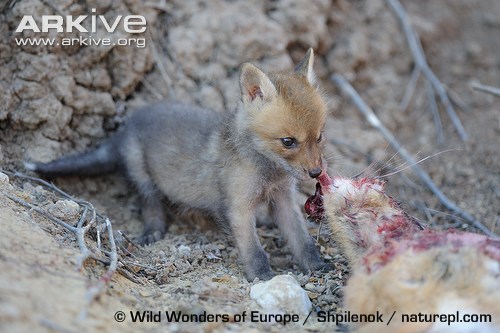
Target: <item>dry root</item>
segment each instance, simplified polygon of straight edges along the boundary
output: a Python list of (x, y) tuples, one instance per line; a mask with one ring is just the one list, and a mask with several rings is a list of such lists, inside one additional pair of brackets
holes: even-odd
[(436, 98), (437, 95), (453, 125), (462, 141), (467, 141), (468, 136), (463, 126), (452, 105), (452, 101), (461, 108), (467, 110), (467, 107), (456, 94), (451, 91), (442, 83), (429, 66), (420, 41), (414, 29), (412, 28), (409, 17), (401, 4), (398, 0), (385, 0), (398, 19), (401, 25), (409, 46), (410, 50), (415, 61), (415, 67), (401, 103), (401, 107), (403, 110), (407, 108), (415, 90), (419, 78), (422, 74), (426, 79), (426, 92), (429, 100), (430, 110), (433, 117), (437, 133), (438, 144), (444, 142), (444, 136)]
[[(52, 208), (61, 202), (62, 206), (75, 205), (78, 218), (76, 223), (67, 222), (72, 219), (62, 213), (56, 213), (54, 210), (40, 204), (31, 203), (10, 192), (1, 193), (14, 202), (46, 218), (50, 221), (75, 235), (80, 250), (80, 254), (77, 259), (77, 267), (80, 271), (88, 261), (92, 260), (102, 263), (108, 267), (106, 271), (97, 282), (89, 287), (85, 296), (86, 305), (80, 312), (78, 319), (85, 320), (88, 310), (92, 303), (105, 289), (117, 270), (126, 277), (137, 283), (141, 283), (127, 267), (128, 262), (124, 259), (131, 254), (121, 242), (119, 254), (115, 237), (110, 219), (103, 215), (99, 214), (90, 202), (74, 198), (54, 185), (41, 179), (14, 172), (0, 170), (0, 171), (13, 177), (38, 183), (55, 194), (58, 199), (63, 198), (67, 201), (58, 201)], [(119, 239), (134, 245), (131, 241), (118, 231)]]

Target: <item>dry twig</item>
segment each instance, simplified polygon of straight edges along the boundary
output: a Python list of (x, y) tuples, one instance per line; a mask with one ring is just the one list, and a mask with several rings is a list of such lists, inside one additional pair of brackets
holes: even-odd
[(429, 83), (427, 94), (429, 99), (430, 107), (432, 113), (435, 121), (436, 129), (438, 133), (438, 140), (442, 140), (442, 130), (440, 126), (440, 120), (438, 121), (436, 117), (436, 105), (435, 94), (437, 94), (462, 141), (467, 141), (468, 136), (462, 124), (453, 107), (448, 94), (446, 88), (431, 69), (428, 64), (420, 41), (416, 33), (410, 24), (410, 20), (399, 0), (385, 0), (398, 19), (402, 27), (411, 52), (415, 61), (415, 67), (411, 78), (403, 98), (401, 106), (404, 110), (408, 106), (412, 95), (416, 87), (417, 81), (421, 74), (425, 76)]
[(110, 223), (109, 217), (105, 219), (106, 228), (108, 232), (108, 239), (110, 246), (110, 262), (107, 270), (105, 274), (99, 279), (98, 283), (88, 289), (86, 295), (86, 300), (87, 306), (82, 309), (79, 316), (79, 320), (85, 320), (87, 313), (87, 311), (91, 304), (94, 300), (104, 289), (109, 283), (112, 277), (117, 270), (118, 260), (118, 256), (113, 234), (111, 222)]
[(5, 196), (11, 200), (31, 210), (36, 212), (62, 227), (76, 234), (77, 230), (78, 229), (74, 227), (61, 220), (56, 217), (53, 216), (44, 210), (25, 201), (5, 193)]
[[(165, 84), (167, 91), (167, 95), (168, 97), (172, 97), (173, 89), (173, 84), (171, 79), (169, 76), (164, 63), (161, 56), (156, 47), (154, 39), (151, 33), (149, 31), (148, 36), (148, 45), (150, 46), (156, 65)], [(162, 95), (161, 92), (160, 95)]]
[[(97, 213), (93, 205), (89, 202), (82, 200), (76, 199), (58, 188), (54, 185), (39, 178), (28, 176), (18, 172), (11, 172), (0, 169), (0, 172), (19, 178), (33, 181), (38, 183), (58, 194), (79, 204), (82, 209), (80, 217), (75, 227), (59, 219), (40, 207), (25, 201), (12, 195), (5, 193), (6, 197), (15, 202), (45, 217), (54, 223), (73, 233), (76, 237), (81, 254), (77, 262), (78, 269), (81, 269), (86, 261), (90, 258), (108, 265), (107, 271), (101, 277), (97, 283), (88, 289), (85, 297), (86, 305), (81, 311), (78, 319), (85, 320), (88, 309), (97, 296), (101, 293), (108, 284), (113, 274), (117, 271), (118, 259), (118, 254), (111, 223), (109, 218)], [(104, 230), (107, 230), (109, 251), (101, 251), (100, 244), (101, 244), (99, 226), (96, 226), (98, 219)], [(85, 239), (90, 230), (96, 230), (98, 247), (92, 246), (90, 250)]]
[(500, 97), (500, 88), (493, 87), (491, 86), (485, 85), (478, 83), (474, 83), (473, 85), (473, 89), (477, 91), (480, 91), (486, 93), (491, 94), (497, 97)]
[(398, 141), (394, 136), (381, 122), (370, 107), (363, 100), (349, 82), (342, 76), (338, 74), (334, 74), (331, 78), (334, 83), (347, 95), (352, 99), (356, 106), (362, 113), (370, 124), (375, 128), (380, 131), (395, 151), (397, 151), (407, 162), (415, 173), (420, 179), (436, 196), (443, 205), (457, 215), (464, 219), (470, 224), (480, 230), (487, 235), (491, 237), (497, 237), (495, 233), (487, 228), (482, 223), (467, 212), (461, 209), (444, 194), (432, 180), (428, 174), (419, 166), (415, 160)]

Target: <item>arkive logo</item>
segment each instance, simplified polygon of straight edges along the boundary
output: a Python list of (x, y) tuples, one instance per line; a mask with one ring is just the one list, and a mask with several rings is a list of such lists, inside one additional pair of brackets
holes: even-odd
[[(95, 33), (104, 28), (109, 33), (113, 33), (121, 23), (123, 26), (123, 30), (128, 33), (142, 33), (146, 31), (146, 20), (144, 16), (140, 15), (119, 15), (113, 19), (108, 20), (102, 15), (80, 15), (75, 17), (70, 15), (63, 16), (61, 15), (41, 15), (41, 26), (38, 25), (32, 15), (24, 15), (15, 32), (22, 32), (28, 30), (35, 32), (48, 32), (52, 31), (61, 32), (70, 32), (77, 31), (86, 33), (90, 32)], [(90, 30), (82, 26), (82, 23), (88, 23), (90, 19)], [(91, 10), (94, 14), (97, 10), (93, 8)]]

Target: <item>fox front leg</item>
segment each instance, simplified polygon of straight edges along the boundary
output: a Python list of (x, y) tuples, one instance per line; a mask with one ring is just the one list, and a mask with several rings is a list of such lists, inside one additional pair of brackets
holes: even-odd
[(229, 222), (234, 241), (238, 249), (243, 263), (246, 276), (249, 281), (253, 281), (257, 277), (262, 280), (267, 280), (273, 277), (274, 275), (270, 267), (269, 260), (258, 238), (256, 227), (256, 221), (254, 205), (250, 205), (242, 199), (239, 204), (234, 202), (228, 216)]
[(325, 270), (330, 270), (333, 268), (320, 258), (320, 254), (311, 237), (308, 231), (303, 217), (295, 203), (294, 196), (295, 192), (293, 188), (288, 191), (282, 190), (278, 195), (274, 196), (270, 206), (274, 223), (277, 225), (291, 249), (293, 254), (301, 269), (306, 272), (310, 271)]

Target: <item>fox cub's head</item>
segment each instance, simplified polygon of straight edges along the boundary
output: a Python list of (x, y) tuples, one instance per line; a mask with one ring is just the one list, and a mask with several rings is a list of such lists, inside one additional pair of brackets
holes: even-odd
[(305, 57), (297, 66), (293, 73), (272, 73), (267, 75), (255, 66), (248, 63), (241, 65), (240, 85), (242, 94), (242, 111), (240, 125), (251, 134), (254, 148), (281, 166), (296, 178), (304, 181), (310, 177), (315, 178), (320, 175), (325, 166), (322, 154), (322, 149), (324, 141), (323, 133), (327, 112), (327, 108), (323, 99), (315, 87), (315, 76), (312, 68), (314, 59), (313, 50), (309, 49)]

